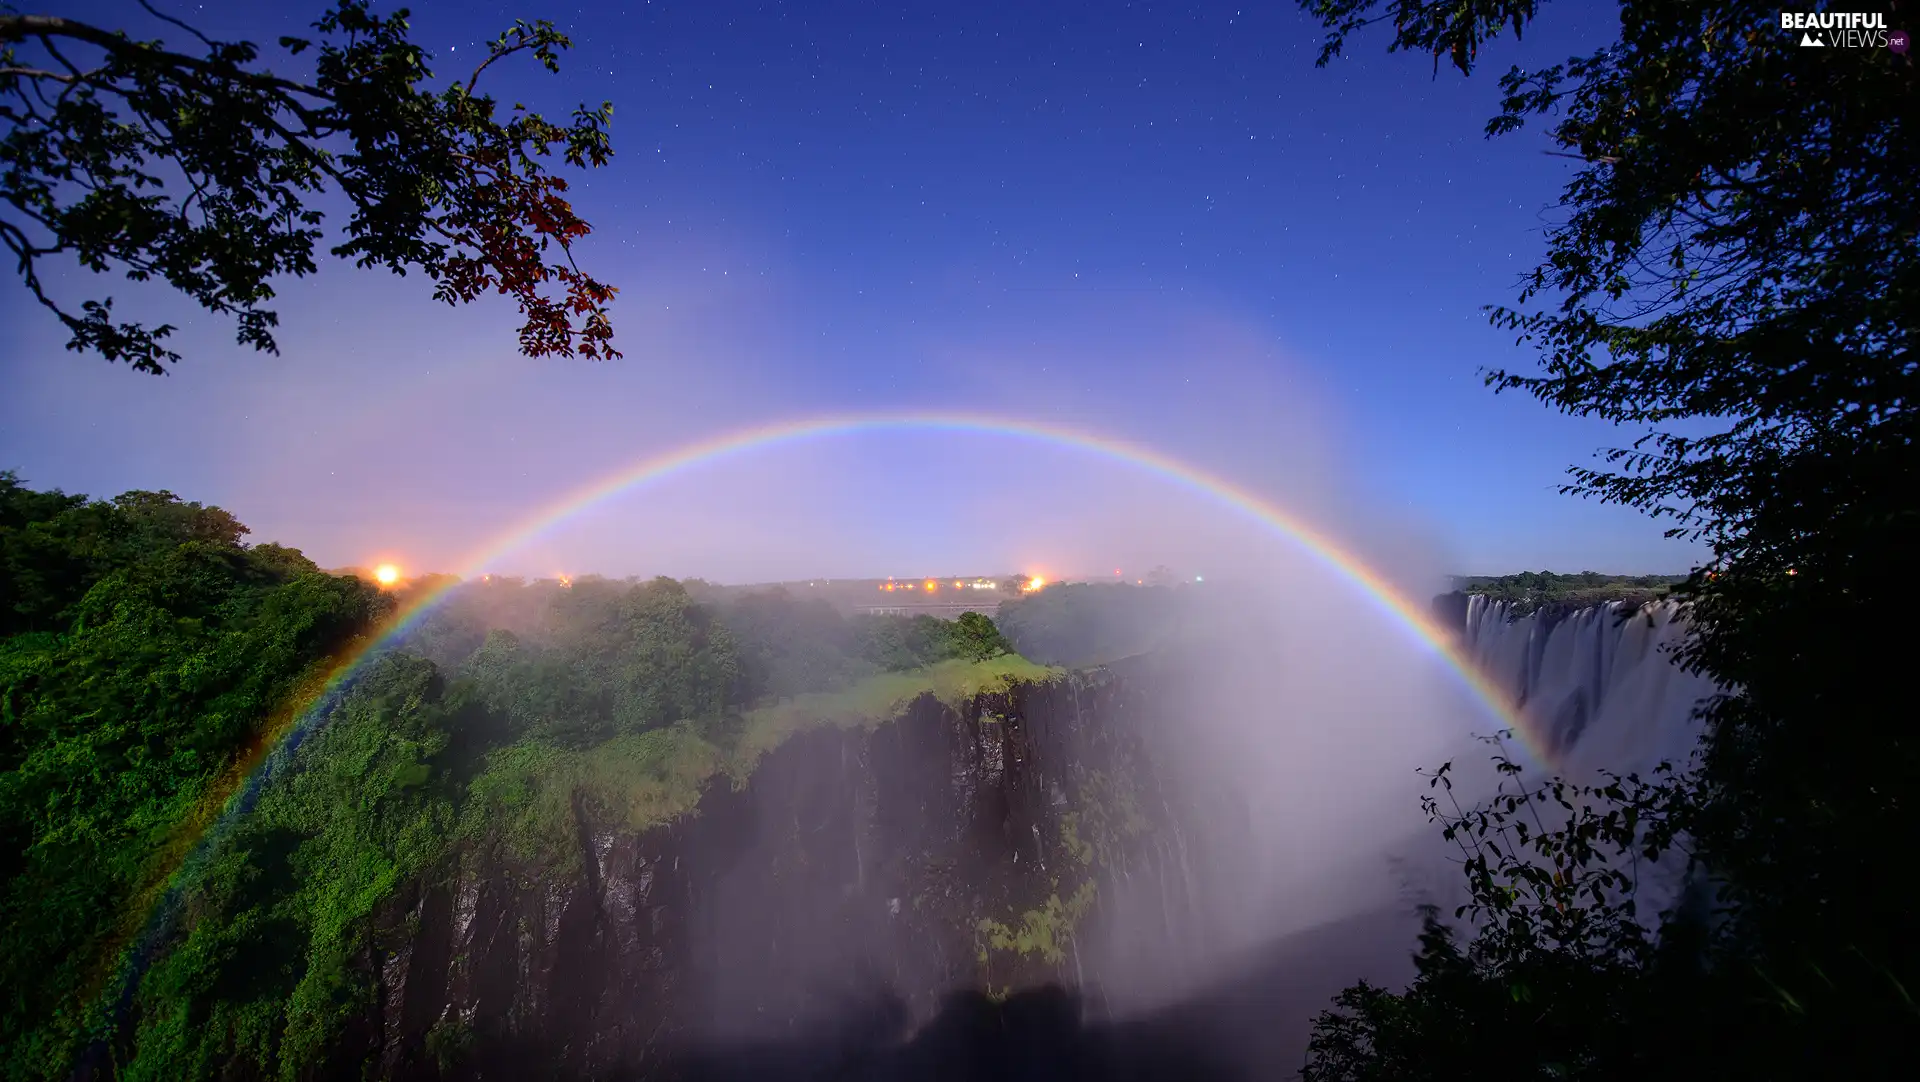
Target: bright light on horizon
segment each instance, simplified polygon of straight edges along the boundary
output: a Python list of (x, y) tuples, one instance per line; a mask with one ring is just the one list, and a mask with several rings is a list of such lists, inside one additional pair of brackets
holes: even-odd
[(385, 563), (378, 566), (373, 572), (376, 582), (382, 586), (391, 586), (397, 583), (401, 576), (401, 571), (396, 565)]

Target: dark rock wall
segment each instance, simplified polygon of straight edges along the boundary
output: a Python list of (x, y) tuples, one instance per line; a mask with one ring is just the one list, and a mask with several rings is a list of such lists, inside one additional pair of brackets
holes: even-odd
[[(957, 711), (924, 696), (898, 718), (867, 731), (825, 729), (797, 735), (765, 757), (742, 789), (722, 779), (706, 792), (695, 815), (636, 835), (602, 830), (576, 808), (580, 871), (566, 876), (529, 875), (470, 854), (466, 868), (402, 898), (385, 926), (379, 1014), (367, 1027), (381, 1075), (472, 1078), (679, 1078), (715, 1049), (815, 1044), (857, 1018), (858, 1042), (904, 1038), (936, 1016), (956, 990), (1012, 991), (1055, 983), (1082, 989), (1097, 1012), (1100, 976), (1081, 948), (1098, 937), (1102, 901), (1132, 883), (1131, 896), (1165, 899), (1164, 924), (1173, 929), (1183, 856), (1165, 822), (1175, 809), (1157, 789), (1137, 719), (1146, 717), (1120, 681), (1102, 675), (984, 695)], [(1094, 904), (1065, 921), (1052, 919), (1052, 951), (1027, 944), (994, 950), (979, 928), (983, 918), (1017, 930), (1022, 914), (1043, 913), (1090, 881)], [(1114, 786), (1124, 786), (1135, 829), (1102, 839), (1099, 863), (1066, 842), (1062, 816), (1078, 808), (1085, 831), (1092, 800), (1112, 802)], [(1104, 790), (1086, 789), (1096, 771)]]

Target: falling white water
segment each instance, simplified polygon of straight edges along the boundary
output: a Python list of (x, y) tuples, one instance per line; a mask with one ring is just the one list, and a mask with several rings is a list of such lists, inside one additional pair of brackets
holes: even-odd
[[(1496, 686), (1513, 695), (1535, 736), (1529, 743), (1550, 758), (1552, 773), (1582, 785), (1601, 782), (1601, 771), (1651, 780), (1662, 761), (1686, 769), (1703, 730), (1699, 710), (1720, 690), (1710, 679), (1681, 667), (1675, 654), (1688, 633), (1682, 609), (1672, 601), (1641, 605), (1607, 603), (1578, 609), (1552, 608), (1518, 616), (1509, 603), (1469, 597), (1461, 633), (1464, 650)], [(1395, 855), (1404, 883), (1415, 897), (1439, 904), (1445, 912), (1466, 899), (1453, 854), (1429, 836)], [(1656, 866), (1641, 864), (1635, 868), (1640, 913), (1650, 922), (1678, 901), (1686, 883), (1685, 858), (1671, 853)], [(1483, 803), (1502, 782), (1487, 765), (1491, 756), (1465, 750), (1455, 756), (1457, 795), (1463, 804)], [(1530, 784), (1545, 780), (1546, 770), (1530, 763), (1523, 779)]]
[(1663, 760), (1684, 766), (1701, 732), (1696, 709), (1718, 691), (1712, 681), (1675, 663), (1674, 656), (1687, 631), (1679, 606), (1667, 601), (1636, 607), (1614, 602), (1571, 611), (1552, 609), (1516, 617), (1510, 604), (1475, 595), (1469, 599), (1464, 634), (1466, 651), (1496, 685), (1511, 692), (1543, 738), (1559, 769), (1570, 777), (1589, 777), (1598, 770), (1646, 775)]

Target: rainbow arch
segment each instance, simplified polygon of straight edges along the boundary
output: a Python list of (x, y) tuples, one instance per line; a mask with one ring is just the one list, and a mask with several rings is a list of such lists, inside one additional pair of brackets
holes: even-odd
[(958, 413), (887, 413), (819, 417), (741, 428), (650, 456), (583, 485), (534, 512), (465, 559), (454, 580), (411, 596), (381, 627), (348, 650), (291, 701), (244, 764), (227, 803), (244, 796), (272, 757), (296, 747), (363, 663), (394, 644), (465, 579), (480, 574), (506, 556), (586, 510), (639, 487), (692, 468), (721, 462), (780, 444), (873, 431), (953, 432), (1012, 437), (1092, 453), (1159, 477), (1227, 507), (1277, 533), (1358, 588), (1359, 593), (1438, 655), (1504, 728), (1512, 729), (1539, 764), (1552, 765), (1551, 745), (1505, 691), (1491, 683), (1459, 648), (1454, 634), (1434, 623), (1425, 606), (1409, 599), (1381, 575), (1322, 531), (1234, 482), (1143, 445), (1047, 422)]
[(1551, 766), (1550, 744), (1501, 689), (1491, 684), (1459, 647), (1453, 634), (1434, 623), (1424, 606), (1413, 602), (1335, 539), (1236, 483), (1142, 445), (1047, 422), (955, 413), (895, 413), (815, 417), (739, 429), (650, 456), (582, 486), (533, 513), (464, 560), (458, 578), (410, 597), (384, 624), (344, 652), (330, 667), (315, 675), (273, 720), (204, 806), (205, 811), (185, 827), (164, 864), (174, 865), (158, 890), (142, 941), (153, 942), (193, 867), (252, 805), (260, 790), (318, 723), (364, 664), (394, 645), (465, 578), (481, 573), (503, 557), (593, 506), (670, 475), (786, 443), (876, 431), (955, 432), (1017, 438), (1091, 453), (1172, 482), (1231, 509), (1277, 533), (1357, 588), (1358, 592), (1438, 655), (1497, 720), (1518, 735), (1535, 762)]
[[(1052, 423), (959, 413), (898, 413), (819, 417), (735, 430), (644, 459), (580, 487), (534, 513), (465, 562), (462, 576), (480, 573), (496, 561), (583, 512), (631, 490), (691, 468), (741, 456), (778, 444), (871, 431), (900, 430), (969, 433), (1013, 437), (1093, 453), (1157, 476), (1228, 507), (1279, 534), (1360, 589), (1361, 594), (1434, 651), (1502, 724), (1518, 734), (1537, 763), (1551, 764), (1550, 745), (1504, 691), (1492, 684), (1460, 649), (1453, 634), (1434, 623), (1425, 606), (1411, 600), (1356, 555), (1307, 522), (1232, 481), (1145, 446)], [(400, 619), (395, 634), (443, 595), (439, 592), (416, 602)]]

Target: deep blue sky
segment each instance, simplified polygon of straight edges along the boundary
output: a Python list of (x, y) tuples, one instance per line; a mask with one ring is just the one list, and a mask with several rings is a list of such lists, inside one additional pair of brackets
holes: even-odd
[[(1684, 570), (1694, 553), (1637, 515), (1557, 495), (1564, 468), (1627, 436), (1484, 389), (1478, 368), (1532, 363), (1479, 309), (1506, 300), (1542, 252), (1541, 226), (1569, 168), (1529, 132), (1489, 142), (1480, 135), (1507, 64), (1553, 62), (1612, 36), (1617, 7), (1558, 0), (1521, 45), (1505, 41), (1471, 80), (1362, 36), (1349, 59), (1316, 71), (1319, 34), (1287, 4), (626, 2), (576, 7), (426, 0), (414, 5), (416, 34), (443, 73), (464, 72), (515, 15), (551, 17), (577, 41), (558, 78), (521, 66), (491, 85), (498, 96), (562, 112), (578, 101), (615, 101), (615, 163), (575, 183), (576, 204), (598, 231), (579, 247), (581, 263), (624, 288), (614, 313), (627, 359), (607, 365), (516, 357), (511, 306), (496, 298), (456, 312), (432, 303), (425, 283), (331, 265), (282, 291), (283, 356), (239, 352), (227, 327), (162, 294), (71, 272), (52, 282), (69, 299), (109, 290), (130, 310), (180, 322), (187, 360), (167, 379), (145, 378), (60, 349), (62, 335), (12, 285), (0, 290), (0, 461), (36, 483), (101, 494), (147, 486), (229, 506), (250, 523), (334, 566), (384, 556), (445, 567), (562, 490), (642, 455), (733, 426), (830, 411), (953, 407), (1055, 419), (1147, 443), (1255, 485), (1358, 534), (1412, 538), (1447, 566), (1465, 570)], [(778, 449), (638, 494), (531, 557), (623, 573), (927, 573), (948, 565), (1149, 559), (1148, 544), (1102, 546), (1127, 527), (1117, 505), (1161, 519), (1186, 513), (1125, 467), (984, 438), (933, 439), (907, 434)], [(267, 41), (312, 19), (314, 3), (166, 4), (217, 35)], [(62, 13), (161, 32), (133, 3), (81, 2)]]

